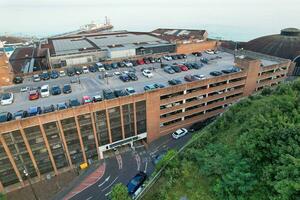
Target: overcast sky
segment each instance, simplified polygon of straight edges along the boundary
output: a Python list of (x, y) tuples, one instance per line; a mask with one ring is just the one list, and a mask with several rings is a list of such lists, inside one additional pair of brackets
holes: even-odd
[(68, 31), (78, 27), (93, 20), (103, 20), (105, 16), (109, 16), (114, 26), (118, 29), (130, 29), (146, 31), (157, 27), (200, 28), (205, 28), (214, 33), (218, 32), (227, 36), (234, 35), (238, 36), (242, 34), (248, 39), (257, 35), (274, 33), (278, 33), (282, 28), (289, 27), (300, 27), (300, 0), (179, 0), (152, 0), (148, 1), (140, 0), (0, 0), (0, 18), (2, 19), (0, 29), (0, 33), (10, 32), (11, 33), (29, 33), (41, 35), (47, 35), (47, 33), (54, 33)]

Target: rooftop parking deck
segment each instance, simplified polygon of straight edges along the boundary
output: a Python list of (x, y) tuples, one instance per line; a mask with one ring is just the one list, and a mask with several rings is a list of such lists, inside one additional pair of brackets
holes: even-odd
[[(124, 89), (128, 87), (133, 87), (137, 93), (143, 93), (145, 85), (157, 83), (158, 84), (162, 84), (169, 88), (168, 80), (174, 79), (178, 79), (185, 83), (184, 76), (187, 75), (203, 75), (207, 78), (211, 77), (210, 72), (215, 71), (220, 71), (234, 66), (234, 55), (224, 52), (220, 52), (217, 54), (211, 55), (203, 53), (202, 58), (206, 58), (210, 61), (208, 64), (204, 64), (200, 69), (192, 69), (178, 73), (170, 74), (166, 73), (161, 67), (161, 63), (154, 63), (142, 65), (139, 65), (135, 67), (138, 80), (134, 81), (124, 82), (120, 80), (118, 74), (104, 79), (100, 79), (99, 76), (102, 72), (89, 73), (71, 77), (60, 77), (56, 79), (52, 79), (45, 81), (37, 82), (33, 82), (31, 77), (24, 80), (24, 81), (21, 85), (17, 85), (10, 87), (3, 88), (5, 92), (13, 92), (15, 98), (13, 104), (0, 107), (1, 112), (6, 111), (13, 113), (19, 110), (28, 110), (29, 107), (36, 106), (44, 107), (52, 104), (56, 106), (57, 103), (67, 102), (72, 98), (76, 98), (81, 102), (82, 97), (86, 95), (92, 96), (100, 94), (103, 98), (103, 89)], [(52, 95), (46, 98), (42, 98), (32, 101), (28, 100), (28, 92), (20, 92), (20, 89), (25, 86), (30, 87), (40, 87), (43, 85), (48, 84), (50, 88), (54, 85), (58, 85), (62, 88), (64, 84), (70, 84), (71, 80), (77, 80), (77, 82), (71, 84), (72, 88), (72, 92), (68, 94)], [(195, 62), (200, 63), (200, 58), (193, 55), (188, 55), (186, 59), (167, 61), (162, 59), (163, 63), (168, 64), (188, 62)], [(145, 77), (142, 73), (142, 68), (156, 68), (152, 71), (153, 77), (149, 78)], [(128, 68), (120, 68), (107, 71), (112, 74), (115, 72), (121, 72), (128, 71)]]

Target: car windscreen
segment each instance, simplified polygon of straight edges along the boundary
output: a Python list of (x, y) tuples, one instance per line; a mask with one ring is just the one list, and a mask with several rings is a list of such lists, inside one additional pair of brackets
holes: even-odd
[(11, 95), (7, 93), (5, 94), (3, 94), (2, 99), (2, 100), (6, 100), (11, 98)]

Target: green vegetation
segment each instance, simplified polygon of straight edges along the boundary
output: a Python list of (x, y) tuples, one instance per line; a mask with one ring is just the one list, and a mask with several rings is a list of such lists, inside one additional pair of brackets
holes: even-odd
[(0, 200), (6, 200), (6, 196), (2, 193), (0, 193)]
[(300, 196), (300, 80), (290, 83), (280, 85), (276, 88), (266, 88), (261, 93), (245, 99), (234, 105), (213, 123), (207, 127), (194, 137), (190, 145), (178, 156), (169, 163), (163, 175), (143, 199), (147, 200), (154, 199), (158, 200), (179, 199), (186, 196), (189, 200), (209, 199), (216, 200), (298, 200)]
[(119, 183), (114, 186), (110, 195), (110, 199), (113, 200), (131, 200), (131, 199), (128, 194), (127, 188), (123, 184)]

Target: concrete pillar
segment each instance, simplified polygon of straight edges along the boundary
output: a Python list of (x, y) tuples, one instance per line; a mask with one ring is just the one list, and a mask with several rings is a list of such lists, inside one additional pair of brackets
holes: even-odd
[(125, 130), (124, 126), (123, 113), (123, 109), (121, 104), (120, 108), (120, 112), (121, 122), (122, 134), (122, 138), (125, 139)]
[(109, 136), (109, 140), (111, 144), (112, 142), (111, 128), (110, 125), (110, 119), (109, 121), (110, 117), (109, 119), (108, 109), (106, 109), (106, 115), (107, 127)]
[(14, 160), (12, 155), (2, 135), (0, 133), (0, 140), (2, 144), (6, 154), (7, 154), (9, 160), (21, 184), (23, 186), (25, 185), (21, 175)]
[(20, 131), (24, 142), (27, 150), (31, 159), (32, 162), (37, 174), (38, 178), (41, 179), (41, 177), (36, 161), (33, 154), (30, 146), (28, 141), (24, 130), (20, 122), (19, 123), (19, 129)]
[(97, 135), (95, 122), (94, 113), (92, 112), (90, 106), (89, 109), (90, 107), (90, 112), (92, 124), (93, 131), (96, 147), (97, 153), (98, 155), (98, 159), (101, 159), (99, 149), (99, 144)]
[(41, 122), (40, 118), (38, 118), (39, 120), (39, 124), (42, 135), (47, 149), (51, 163), (53, 168), (56, 175), (58, 175), (57, 167), (56, 166), (51, 150), (46, 134), (43, 126)]
[(60, 120), (57, 117), (57, 121), (60, 134), (61, 138), (63, 142), (65, 153), (66, 154), (69, 165), (71, 168), (75, 168), (74, 167), (72, 164), (72, 162), (68, 148), (65, 137), (62, 125)]
[(81, 148), (83, 156), (83, 159), (86, 164), (87, 162), (87, 160), (84, 146), (81, 134), (81, 132), (78, 120), (78, 116), (74, 114), (75, 122), (76, 124), (77, 132)]
[(134, 107), (133, 105), (134, 119), (134, 123), (135, 135), (137, 135), (137, 123), (136, 110), (136, 103), (135, 102), (133, 103)]

